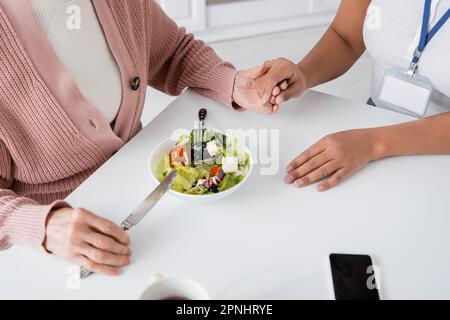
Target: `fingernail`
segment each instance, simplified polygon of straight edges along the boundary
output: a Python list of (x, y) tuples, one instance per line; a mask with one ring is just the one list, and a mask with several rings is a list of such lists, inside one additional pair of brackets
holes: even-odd
[(294, 168), (292, 166), (288, 166), (286, 169), (287, 174), (288, 173), (291, 172)]
[(292, 184), (294, 181), (294, 177), (293, 177), (289, 175), (284, 178), (286, 179), (284, 179), (286, 184)]
[(299, 188), (304, 187), (306, 183), (305, 182), (303, 179), (299, 179), (301, 180), (297, 180), (295, 183), (295, 186)]
[(327, 188), (323, 185), (319, 185), (317, 188), (318, 191), (321, 192), (325, 191), (326, 189)]

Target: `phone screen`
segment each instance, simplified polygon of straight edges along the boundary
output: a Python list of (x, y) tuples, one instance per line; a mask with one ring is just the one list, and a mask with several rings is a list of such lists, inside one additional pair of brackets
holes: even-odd
[(330, 260), (331, 270), (336, 300), (380, 300), (378, 290), (375, 281), (375, 269), (373, 265), (371, 257), (367, 255), (332, 254), (331, 253)]

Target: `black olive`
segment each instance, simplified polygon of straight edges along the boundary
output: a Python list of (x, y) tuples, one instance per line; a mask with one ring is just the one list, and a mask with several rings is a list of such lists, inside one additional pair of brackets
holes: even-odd
[(215, 185), (211, 187), (210, 191), (213, 193), (218, 193), (219, 191), (217, 185)]
[(201, 108), (203, 109), (200, 109), (198, 115), (199, 115), (199, 119), (200, 121), (204, 121), (206, 118), (207, 114), (207, 110), (205, 108)]
[(197, 186), (197, 182), (195, 180), (192, 185), (193, 189), (194, 188)]

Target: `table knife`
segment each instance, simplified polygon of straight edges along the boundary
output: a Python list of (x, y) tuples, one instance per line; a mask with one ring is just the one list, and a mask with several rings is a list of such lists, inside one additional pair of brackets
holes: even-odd
[[(177, 171), (173, 169), (168, 175), (154, 191), (145, 199), (141, 203), (121, 224), (122, 229), (126, 231), (137, 225), (147, 214), (159, 201), (171, 187), (175, 180), (177, 176)], [(80, 278), (84, 279), (94, 272), (92, 272), (81, 266), (80, 273)]]

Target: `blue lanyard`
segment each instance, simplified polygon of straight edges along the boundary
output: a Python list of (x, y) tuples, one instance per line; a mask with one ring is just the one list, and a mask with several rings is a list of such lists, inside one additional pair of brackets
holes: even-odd
[(412, 75), (416, 72), (421, 55), (424, 50), (429, 43), (437, 33), (450, 18), (450, 8), (447, 11), (430, 31), (429, 31), (428, 27), (430, 18), (432, 0), (425, 0), (425, 4), (421, 32), (420, 41), (418, 46), (416, 50), (410, 67), (408, 73)]

